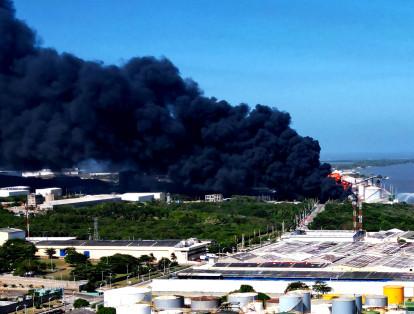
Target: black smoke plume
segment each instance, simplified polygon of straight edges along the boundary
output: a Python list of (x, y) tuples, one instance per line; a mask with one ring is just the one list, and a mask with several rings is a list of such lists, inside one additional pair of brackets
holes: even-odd
[(276, 190), (280, 198), (297, 199), (305, 197), (326, 197), (341, 192), (326, 177), (330, 170), (330, 165), (321, 165), (319, 159), (320, 148), (318, 142), (309, 137), (303, 137), (290, 127), (290, 114), (259, 104), (253, 110), (244, 104), (233, 106), (226, 102), (204, 96), (195, 82), (181, 77), (179, 71), (169, 60), (150, 57), (134, 58), (122, 66), (108, 65), (83, 60), (67, 53), (59, 54), (53, 49), (40, 47), (37, 43), (37, 36), (25, 23), (15, 17), (14, 7), (9, 0), (0, 0), (0, 166), (18, 169), (62, 168), (70, 167), (89, 160), (110, 163), (112, 167), (132, 170), (143, 178), (153, 177), (155, 182), (169, 181), (177, 190), (200, 193), (209, 192), (244, 193), (255, 188), (268, 188)]

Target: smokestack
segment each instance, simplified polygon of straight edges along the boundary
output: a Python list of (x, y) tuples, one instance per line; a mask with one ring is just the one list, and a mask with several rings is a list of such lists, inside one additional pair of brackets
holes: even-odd
[(59, 54), (54, 49), (38, 47), (35, 33), (23, 21), (16, 19), (13, 6), (9, 0), (0, 0), (0, 151), (0, 166), (18, 169), (65, 168), (93, 160), (116, 169), (132, 170), (140, 176), (143, 183), (154, 186), (162, 175), (176, 191), (198, 193), (245, 193), (255, 188), (275, 189), (277, 198), (290, 199), (339, 197), (342, 192), (327, 176), (330, 172), (330, 166), (319, 162), (320, 147), (317, 141), (309, 137), (303, 137), (290, 127), (291, 118), (289, 114), (267, 106), (259, 105), (251, 108), (244, 104), (233, 106), (226, 101), (205, 97), (196, 82), (181, 77), (178, 69), (167, 58), (141, 57), (133, 58), (122, 66), (108, 65), (83, 60), (68, 53)]

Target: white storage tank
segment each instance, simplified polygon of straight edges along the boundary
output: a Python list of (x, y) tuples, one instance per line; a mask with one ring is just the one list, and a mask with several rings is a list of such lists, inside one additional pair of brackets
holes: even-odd
[(303, 313), (311, 313), (311, 291), (307, 290), (296, 290), (288, 293), (290, 295), (298, 295), (302, 297), (303, 307)]
[(256, 300), (258, 296), (258, 294), (254, 292), (248, 292), (244, 293), (233, 293), (228, 295), (227, 300), (229, 302), (235, 305), (231, 308), (237, 308), (239, 307), (240, 309), (244, 307), (248, 304)]
[(367, 295), (365, 299), (365, 306), (369, 308), (383, 308), (388, 306), (388, 298), (387, 296), (379, 295)]
[(334, 299), (332, 302), (332, 314), (355, 314), (356, 312), (356, 308), (355, 299), (351, 298), (337, 298), (339, 299)]
[(116, 308), (120, 306), (129, 305), (142, 302), (151, 302), (151, 290), (147, 288), (131, 287), (123, 287), (125, 288), (113, 289), (104, 291), (104, 307), (114, 307)]
[(191, 310), (194, 311), (211, 311), (216, 310), (219, 306), (219, 299), (215, 297), (211, 296), (201, 296), (199, 297), (195, 297), (191, 298)]
[(362, 299), (362, 295), (356, 295), (355, 298), (356, 310), (356, 314), (361, 314), (362, 312), (362, 303), (363, 305)]
[(159, 296), (155, 298), (154, 298), (153, 302), (154, 306), (157, 310), (173, 310), (180, 309), (184, 307), (184, 298), (181, 296), (177, 296), (173, 295), (171, 296)]
[(288, 312), (295, 311), (301, 313), (303, 313), (303, 302), (302, 297), (301, 295), (291, 294), (287, 294), (289, 295), (284, 295), (279, 297), (279, 308), (280, 312)]
[(125, 305), (116, 307), (116, 313), (119, 314), (151, 314), (151, 308), (149, 304), (133, 304), (129, 305)]

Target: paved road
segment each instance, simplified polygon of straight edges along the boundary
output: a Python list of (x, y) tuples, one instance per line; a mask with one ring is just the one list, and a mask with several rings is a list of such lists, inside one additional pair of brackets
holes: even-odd
[(309, 215), (305, 217), (303, 226), (306, 230), (307, 229), (309, 224), (312, 223), (316, 216), (323, 212), (325, 209), (325, 204), (316, 204), (315, 206)]

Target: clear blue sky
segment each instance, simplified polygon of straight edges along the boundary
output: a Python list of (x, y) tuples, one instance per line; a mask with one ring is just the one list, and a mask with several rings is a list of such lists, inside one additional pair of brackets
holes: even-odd
[(153, 55), (159, 57), (165, 56), (176, 64), (184, 77), (190, 77), (198, 82), (206, 95), (228, 100), (233, 104), (244, 102), (253, 105), (259, 103), (273, 106), (291, 113), (294, 127), (302, 134), (313, 136), (319, 140), (325, 156), (331, 153), (344, 154), (361, 152), (391, 154), (414, 151), (414, 2), (409, 0), (348, 0), (344, 1), (320, 0), (230, 0), (222, 1), (200, 0), (100, 0), (72, 0), (68, 1), (50, 0), (15, 0), (17, 15), (37, 31), (43, 46), (53, 46), (59, 51), (67, 51), (86, 59), (119, 64), (134, 56)]

